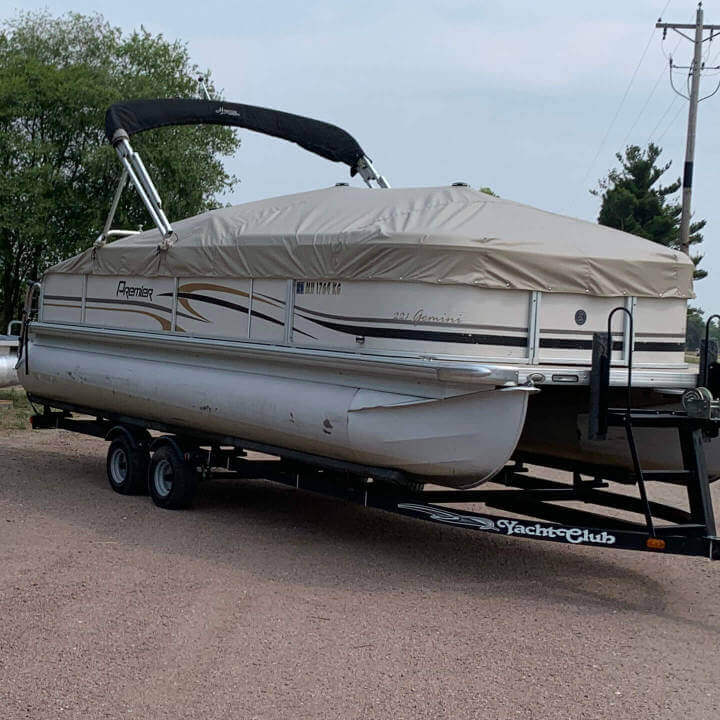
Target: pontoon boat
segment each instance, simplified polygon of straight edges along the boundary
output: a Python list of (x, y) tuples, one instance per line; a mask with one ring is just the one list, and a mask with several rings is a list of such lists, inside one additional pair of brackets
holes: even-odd
[[(493, 476), (516, 453), (629, 467), (625, 449), (586, 440), (585, 431), (593, 333), (605, 329), (609, 312), (619, 305), (631, 312), (614, 315), (611, 387), (625, 386), (630, 348), (634, 349), (633, 397), (644, 406), (666, 406), (697, 383), (697, 370), (684, 361), (686, 302), (692, 295), (692, 262), (684, 254), (626, 233), (497, 198), (463, 185), (392, 190), (351, 135), (329, 124), (276, 111), (213, 100), (153, 100), (114, 104), (107, 113), (107, 135), (124, 167), (107, 222), (95, 245), (48, 270), (38, 287), (37, 318), (27, 326), (18, 371), (28, 393), (58, 407), (77, 407), (264, 443), (283, 450), (396, 470), (418, 481), (454, 487), (472, 487)], [(360, 174), (369, 188), (336, 186), (217, 209), (170, 224), (159, 195), (129, 137), (161, 126), (204, 123), (236, 126), (286, 139)], [(114, 212), (128, 178), (142, 198), (157, 228), (140, 233), (112, 230)], [(666, 467), (680, 456), (676, 440), (640, 438), (641, 458), (647, 467)], [(714, 444), (710, 456), (711, 473), (720, 474), (720, 460)]]

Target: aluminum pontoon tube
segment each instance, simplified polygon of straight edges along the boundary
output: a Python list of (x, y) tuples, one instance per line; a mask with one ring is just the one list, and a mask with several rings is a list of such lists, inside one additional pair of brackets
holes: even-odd
[(416, 383), (416, 394), (374, 390), (358, 384), (341, 385), (341, 372), (313, 371), (292, 361), (269, 363), (255, 360), (240, 350), (214, 350), (179, 353), (175, 343), (157, 343), (152, 338), (129, 345), (125, 336), (95, 338), (70, 332), (61, 337), (44, 332), (41, 324), (32, 326), (29, 345), (29, 375), (20, 367), (22, 385), (33, 395), (103, 411), (172, 424), (194, 431), (231, 435), (317, 455), (369, 465), (397, 469), (451, 487), (475, 486), (501, 469), (515, 449), (524, 423), (528, 396), (533, 387), (470, 385), (444, 397), (429, 397), (425, 383)]
[(6, 387), (20, 384), (15, 366), (17, 362), (17, 358), (18, 338), (14, 336), (0, 336), (0, 387)]

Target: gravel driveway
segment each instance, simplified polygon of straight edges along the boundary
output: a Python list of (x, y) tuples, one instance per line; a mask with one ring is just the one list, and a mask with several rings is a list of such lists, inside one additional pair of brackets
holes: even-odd
[(411, 520), (260, 481), (212, 482), (202, 486), (194, 511), (159, 511), (147, 497), (123, 497), (111, 492), (104, 475), (105, 442), (59, 431), (5, 433), (0, 441), (0, 718), (19, 718), (223, 718), (468, 718), (499, 719), (660, 718), (708, 719), (720, 717), (720, 565), (706, 560), (528, 542)]

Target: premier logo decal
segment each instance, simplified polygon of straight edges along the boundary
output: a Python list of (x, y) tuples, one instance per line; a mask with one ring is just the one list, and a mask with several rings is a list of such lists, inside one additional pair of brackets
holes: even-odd
[(520, 535), (528, 537), (545, 538), (567, 542), (573, 544), (590, 544), (613, 545), (616, 541), (616, 537), (606, 531), (596, 532), (583, 528), (548, 525), (538, 522), (526, 524), (515, 520), (505, 519), (493, 519), (475, 515), (469, 515), (448, 509), (411, 503), (399, 503), (397, 508), (428, 516), (428, 519), (447, 524), (466, 527), (508, 535)]
[(125, 280), (120, 280), (117, 285), (116, 296), (122, 296), (128, 299), (132, 297), (148, 298), (151, 302), (154, 290), (155, 289), (148, 287), (142, 286), (129, 286)]

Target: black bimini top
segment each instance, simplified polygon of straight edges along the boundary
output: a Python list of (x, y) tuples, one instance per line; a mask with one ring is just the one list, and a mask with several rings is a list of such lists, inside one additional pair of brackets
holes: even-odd
[(229, 102), (193, 99), (156, 99), (152, 100), (134, 100), (112, 105), (106, 112), (106, 137), (112, 143), (117, 130), (123, 130), (129, 135), (164, 126), (200, 124), (215, 124), (239, 127), (290, 141), (313, 153), (332, 161), (344, 163), (350, 167), (353, 176), (357, 170), (357, 163), (365, 154), (351, 134), (331, 124), (297, 115), (265, 108)]

